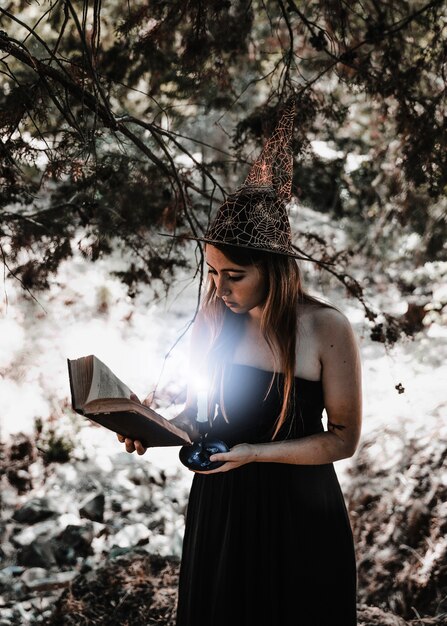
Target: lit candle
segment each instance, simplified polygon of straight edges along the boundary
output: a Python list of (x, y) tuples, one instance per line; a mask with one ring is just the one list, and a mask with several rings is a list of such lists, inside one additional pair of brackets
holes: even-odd
[(200, 389), (197, 394), (197, 421), (202, 423), (208, 421), (208, 403), (207, 394), (206, 390)]

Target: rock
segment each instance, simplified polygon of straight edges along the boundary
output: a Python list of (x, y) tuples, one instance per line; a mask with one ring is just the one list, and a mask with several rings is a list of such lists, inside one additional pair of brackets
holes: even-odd
[(103, 493), (99, 493), (92, 496), (88, 496), (81, 504), (79, 510), (80, 516), (88, 519), (92, 521), (102, 522), (104, 517), (105, 497)]
[[(17, 578), (27, 570), (22, 566), (10, 565), (0, 570), (0, 590), (2, 594), (4, 594), (5, 598), (10, 595), (10, 593), (13, 588), (15, 583), (19, 579)], [(1, 606), (5, 603), (5, 599), (0, 595), (0, 616), (2, 615)]]
[(20, 530), (20, 532), (14, 532), (10, 539), (13, 544), (20, 547), (30, 544), (38, 538), (47, 539), (59, 530), (57, 524), (52, 520), (49, 519), (27, 527), (22, 530), (18, 527), (14, 528), (14, 531)]
[(28, 586), (37, 580), (45, 578), (48, 576), (48, 570), (44, 568), (38, 567), (32, 567), (25, 570), (21, 576), (21, 580)]
[[(169, 482), (164, 474), (150, 467), (134, 468), (135, 462), (127, 453), (114, 456), (113, 473), (100, 470), (93, 461), (74, 461), (65, 467), (57, 464), (44, 465), (40, 455), (31, 463), (24, 446), (13, 453), (19, 456), (25, 454), (25, 459), (14, 461), (29, 474), (33, 482), (33, 490), (25, 502), (7, 481), (6, 471), (0, 476), (4, 519), (0, 521), (0, 563), (4, 566), (0, 573), (0, 622), (8, 616), (7, 624), (48, 623), (48, 618), (54, 607), (56, 599), (82, 574), (86, 583), (88, 574), (96, 581), (98, 567), (108, 561), (135, 552), (135, 544), (152, 543), (144, 547), (145, 559), (149, 558), (148, 551), (160, 553), (159, 541), (164, 541), (162, 548), (165, 555), (177, 554), (177, 539), (172, 542), (173, 526), (178, 518), (180, 531), (183, 527), (183, 518), (188, 491), (184, 487), (179, 498), (177, 476), (173, 475)], [(167, 575), (161, 580), (156, 579), (157, 566), (166, 573), (163, 565), (166, 561), (162, 558), (151, 563), (154, 568), (150, 582), (142, 581), (148, 590), (153, 612), (159, 625), (167, 624), (176, 600), (175, 582)], [(120, 587), (122, 580), (138, 589), (140, 582), (140, 560), (134, 570), (126, 571), (124, 579), (109, 579), (104, 605), (101, 609), (103, 618), (108, 610), (111, 617), (99, 622), (113, 626), (147, 624), (145, 603), (130, 608), (135, 621), (127, 621), (120, 609), (116, 622), (114, 612), (110, 613), (116, 584)], [(48, 510), (58, 511), (56, 518), (51, 513), (47, 519), (36, 520), (45, 508), (45, 500)], [(119, 589), (119, 595), (129, 609), (129, 598)], [(94, 607), (90, 607), (92, 620), (84, 623), (95, 623)], [(4, 458), (9, 460), (9, 448), (5, 445)], [(113, 544), (118, 533), (118, 541), (123, 547)], [(71, 619), (78, 625), (71, 608)], [(152, 598), (152, 584), (157, 597)], [(104, 516), (105, 522), (94, 521)], [(59, 626), (63, 624), (62, 620), (54, 622)], [(102, 592), (100, 584), (94, 588)], [(133, 567), (132, 561), (128, 561), (129, 568)]]
[(3, 579), (11, 578), (16, 576), (20, 576), (25, 570), (24, 566), (10, 565), (0, 570), (0, 581)]
[(91, 545), (94, 537), (94, 530), (92, 524), (87, 524), (83, 526), (68, 525), (52, 542), (56, 559), (59, 565), (73, 565), (77, 563), (78, 558), (84, 558), (93, 553)]
[(142, 523), (138, 523), (134, 524), (129, 524), (116, 533), (113, 539), (114, 546), (115, 545), (123, 548), (135, 546), (144, 542), (150, 537), (151, 533), (147, 526)]
[(51, 508), (46, 498), (33, 498), (27, 502), (13, 513), (12, 518), (19, 523), (28, 524), (35, 524), (35, 523), (57, 515), (57, 512)]
[(39, 567), (47, 569), (55, 565), (56, 565), (56, 559), (50, 542), (41, 539), (37, 539), (30, 544), (20, 548), (17, 553), (17, 560), (20, 565), (31, 567)]
[(50, 576), (39, 577), (24, 583), (30, 591), (50, 591), (66, 587), (75, 579), (78, 574), (78, 572), (74, 570), (58, 572)]
[(109, 550), (108, 554), (108, 558), (112, 559), (117, 557), (122, 556), (132, 551), (133, 547), (120, 547), (115, 545)]

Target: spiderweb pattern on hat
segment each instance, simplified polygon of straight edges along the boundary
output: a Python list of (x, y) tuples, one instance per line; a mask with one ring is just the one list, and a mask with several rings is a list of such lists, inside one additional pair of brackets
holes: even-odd
[(259, 189), (264, 188), (274, 188), (278, 197), (284, 200), (289, 200), (291, 195), (293, 167), (293, 157), (291, 147), (291, 142), (295, 112), (295, 103), (292, 99), (286, 106), (281, 118), (272, 135), (265, 144), (261, 153), (252, 167), (241, 189), (254, 187)]
[(293, 166), (293, 157), (291, 147), (291, 141), (295, 111), (295, 103), (292, 98), (287, 104), (278, 124), (257, 158), (243, 184), (233, 194), (229, 195), (218, 211), (203, 240), (212, 243), (220, 243), (257, 249), (295, 256), (292, 246), (290, 225), (285, 204), (290, 200), (291, 193)]

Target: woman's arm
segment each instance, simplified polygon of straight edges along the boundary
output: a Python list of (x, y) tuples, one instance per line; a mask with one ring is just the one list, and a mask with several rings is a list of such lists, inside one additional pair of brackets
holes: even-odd
[(316, 464), (326, 464), (352, 456), (357, 448), (360, 438), (362, 414), (361, 367), (358, 345), (352, 328), (347, 318), (337, 310), (329, 308), (322, 308), (316, 311), (314, 321), (314, 335), (321, 364), (323, 391), (328, 422), (327, 431), (298, 439), (260, 444), (241, 444), (234, 447), (230, 452), (213, 455), (210, 460), (228, 461), (214, 472), (227, 471), (249, 462), (270, 462), (311, 465)]

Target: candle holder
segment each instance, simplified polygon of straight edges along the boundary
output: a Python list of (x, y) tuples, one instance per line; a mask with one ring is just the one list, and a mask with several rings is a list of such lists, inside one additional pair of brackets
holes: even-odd
[(201, 437), (199, 441), (197, 441), (192, 444), (182, 446), (179, 453), (179, 459), (187, 468), (196, 471), (207, 471), (215, 469), (223, 465), (225, 461), (215, 461), (211, 462), (209, 457), (214, 454), (222, 452), (228, 452), (230, 448), (222, 441), (208, 436), (208, 422), (204, 422), (198, 421), (197, 423)]

